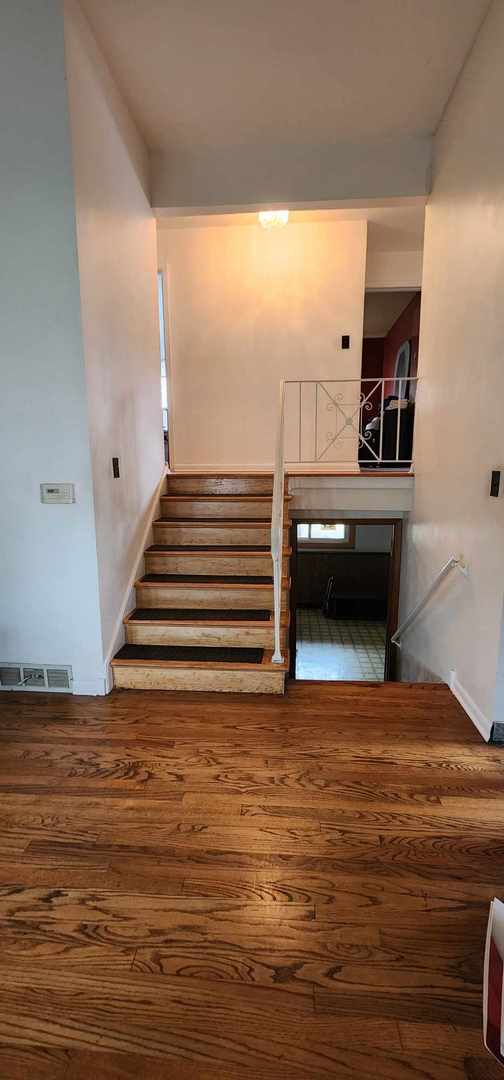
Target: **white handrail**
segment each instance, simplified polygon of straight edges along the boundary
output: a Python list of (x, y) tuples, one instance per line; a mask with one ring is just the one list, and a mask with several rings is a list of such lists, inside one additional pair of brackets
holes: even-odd
[(271, 552), (273, 563), (274, 619), (274, 652), (272, 658), (272, 663), (283, 663), (283, 657), (281, 649), (281, 599), (282, 577), (283, 535), (284, 485), (285, 481), (284, 472), (284, 418), (285, 384), (282, 380), (280, 384), (279, 409), (273, 488), (271, 529)]
[(467, 567), (462, 555), (457, 557), (453, 556), (446, 562), (437, 575), (429, 588), (423, 597), (400, 625), (392, 637), (391, 642), (401, 648), (400, 638), (411, 625), (420, 613), (426, 606), (431, 597), (438, 587), (441, 582), (454, 567), (458, 566), (462, 573), (467, 574)]

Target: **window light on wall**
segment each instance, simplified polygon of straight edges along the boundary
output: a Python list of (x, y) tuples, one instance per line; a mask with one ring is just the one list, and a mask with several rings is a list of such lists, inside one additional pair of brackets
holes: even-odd
[(260, 225), (266, 229), (273, 229), (282, 227), (288, 224), (289, 216), (289, 209), (280, 209), (282, 210), (260, 211), (258, 215)]

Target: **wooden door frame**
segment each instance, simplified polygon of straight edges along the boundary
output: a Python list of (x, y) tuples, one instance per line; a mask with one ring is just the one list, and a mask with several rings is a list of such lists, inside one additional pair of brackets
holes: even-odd
[[(392, 525), (392, 542), (390, 555), (387, 596), (386, 643), (384, 673), (384, 681), (397, 681), (397, 648), (391, 644), (391, 639), (398, 626), (400, 580), (401, 570), (403, 519), (395, 517), (365, 518), (356, 517), (340, 519), (342, 523), (354, 526), (371, 525)], [(290, 528), (291, 570), (289, 646), (290, 650), (290, 666), (289, 673), (291, 678), (296, 679), (297, 599), (298, 559), (298, 549), (297, 526), (306, 522), (306, 518), (301, 517), (292, 521)], [(317, 524), (334, 524), (337, 519), (317, 516)]]

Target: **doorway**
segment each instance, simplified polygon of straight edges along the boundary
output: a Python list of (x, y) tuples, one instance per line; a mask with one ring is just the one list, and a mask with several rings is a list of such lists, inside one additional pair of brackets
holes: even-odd
[(169, 419), (168, 388), (167, 343), (165, 311), (165, 289), (163, 272), (158, 269), (157, 278), (157, 291), (159, 334), (160, 362), (160, 381), (161, 403), (164, 456), (165, 464), (170, 465)]
[(338, 521), (317, 518), (317, 520), (296, 520), (291, 529), (292, 567), (290, 648), (291, 656), (291, 676), (297, 679), (320, 681), (386, 681), (395, 679), (395, 649), (390, 640), (397, 627), (400, 574), (402, 519), (358, 519)]

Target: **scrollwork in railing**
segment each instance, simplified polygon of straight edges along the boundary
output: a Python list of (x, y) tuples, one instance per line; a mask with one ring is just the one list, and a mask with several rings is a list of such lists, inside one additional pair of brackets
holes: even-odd
[[(288, 453), (288, 461), (306, 464), (324, 464), (335, 463), (356, 469), (359, 463), (359, 455), (373, 467), (409, 467), (411, 463), (416, 376), (396, 380), (383, 378), (346, 379), (290, 380), (285, 383), (288, 393), (293, 387), (299, 390), (286, 397), (291, 411), (287, 419), (289, 432), (294, 432), (297, 418), (297, 454)], [(331, 413), (331, 425), (326, 427), (323, 420)]]

